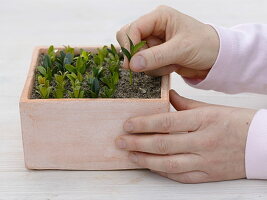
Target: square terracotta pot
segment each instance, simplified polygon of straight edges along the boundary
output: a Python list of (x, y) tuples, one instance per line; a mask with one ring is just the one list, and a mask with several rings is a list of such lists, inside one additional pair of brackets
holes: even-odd
[[(24, 150), (25, 164), (28, 169), (58, 169), (81, 170), (104, 170), (129, 169), (140, 168), (129, 161), (127, 152), (120, 150), (115, 147), (114, 140), (118, 135), (125, 134), (123, 130), (123, 124), (129, 117), (168, 112), (170, 107), (168, 92), (170, 88), (170, 76), (162, 76), (161, 93), (161, 98), (155, 99), (91, 99), (87, 98), (79, 99), (30, 99), (33, 86), (35, 69), (38, 63), (39, 55), (47, 52), (48, 47), (38, 47), (34, 50), (31, 64), (25, 85), (20, 100), (20, 111)], [(75, 47), (77, 53), (81, 48), (95, 52), (97, 47)], [(58, 47), (55, 49), (60, 49), (63, 47)]]

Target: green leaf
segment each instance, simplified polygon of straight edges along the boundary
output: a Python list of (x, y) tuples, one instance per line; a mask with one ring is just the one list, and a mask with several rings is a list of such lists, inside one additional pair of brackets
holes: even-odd
[(97, 95), (99, 93), (100, 87), (98, 79), (95, 78), (93, 81), (92, 87), (92, 91), (96, 93)]
[(77, 75), (74, 73), (69, 74), (72, 76), (75, 81), (79, 81)]
[(50, 57), (48, 55), (44, 55), (43, 64), (43, 65), (47, 70), (47, 68), (51, 68), (52, 64)]
[(37, 71), (47, 79), (50, 80), (52, 80), (52, 72), (51, 68), (47, 68), (46, 70), (43, 66), (37, 66), (36, 69), (37, 67)]
[(83, 77), (81, 73), (79, 71), (77, 74), (77, 81), (78, 79), (81, 83), (83, 81)]
[(64, 89), (64, 87), (66, 83), (66, 81), (64, 80), (68, 72), (65, 72), (63, 75), (60, 71), (59, 73), (61, 74), (54, 74), (54, 78), (57, 86), (56, 87), (57, 89), (62, 88), (60, 89)]
[(104, 70), (104, 68), (102, 67), (97, 66), (93, 66), (92, 70), (93, 74), (92, 73), (93, 77), (100, 78), (102, 77)]
[(63, 98), (64, 96), (64, 90), (61, 88), (55, 88), (54, 94), (55, 98)]
[(39, 88), (41, 96), (44, 98), (48, 97), (47, 96), (47, 92), (48, 94), (47, 89), (48, 88), (41, 86)]
[[(59, 51), (59, 55), (57, 56), (56, 57), (54, 64), (55, 68), (53, 69), (57, 71), (61, 71), (63, 72), (67, 70), (64, 68), (64, 60), (66, 55), (63, 51)], [(69, 62), (68, 64), (70, 64)]]
[(38, 66), (36, 67), (38, 72), (44, 76), (46, 76), (47, 73), (45, 67), (41, 66)]
[(74, 96), (75, 98), (79, 98), (79, 95), (81, 87), (80, 86), (76, 86), (73, 90)]
[(60, 53), (60, 59), (63, 64), (64, 57), (65, 59), (66, 53), (64, 51), (60, 51), (59, 55)]
[(114, 87), (113, 86), (112, 80), (111, 77), (104, 77), (100, 79), (102, 82), (110, 88)]
[(82, 57), (78, 57), (76, 63), (76, 67), (80, 69), (81, 67), (82, 69), (83, 63), (83, 58)]
[(70, 81), (72, 86), (75, 86), (75, 82), (77, 78), (76, 74), (72, 73), (73, 74), (68, 74), (66, 75), (67, 77)]
[(107, 46), (105, 46), (101, 49), (98, 49), (98, 55), (99, 61), (99, 65), (102, 65), (103, 61), (104, 63), (104, 58), (107, 56), (108, 52), (107, 48), (108, 50)]
[(88, 84), (90, 89), (89, 92), (91, 97), (96, 98), (98, 97), (100, 89), (100, 84), (98, 79), (94, 77), (92, 77), (92, 76), (88, 78)]
[(65, 67), (69, 72), (76, 73), (76, 68), (72, 65), (70, 64), (66, 64)]
[(67, 91), (70, 98), (73, 98), (73, 92), (69, 91)]
[(111, 98), (113, 95), (115, 91), (116, 90), (110, 89), (109, 88), (105, 86), (103, 89), (103, 94), (100, 96), (103, 98)]
[(58, 83), (62, 83), (64, 79), (65, 78), (61, 75), (55, 74), (54, 77), (55, 77), (55, 81)]
[(74, 56), (74, 48), (73, 48), (68, 45), (69, 46), (65, 46), (65, 53), (67, 54), (68, 53)]
[(130, 45), (130, 51), (133, 56), (132, 52), (134, 47), (134, 45), (132, 41), (128, 35), (127, 33), (127, 37), (129, 41)]
[(43, 84), (44, 85), (46, 81), (46, 78), (40, 75), (37, 77), (37, 80), (39, 85)]
[(113, 82), (115, 86), (119, 81), (119, 73), (114, 73), (113, 76)]
[(89, 58), (90, 53), (85, 51), (86, 50), (82, 50), (81, 53), (80, 57), (81, 55), (82, 59), (83, 57), (86, 62), (87, 62)]
[(100, 65), (100, 59), (97, 54), (96, 56), (95, 54), (94, 59), (94, 61), (96, 65)]
[(146, 43), (146, 41), (142, 41), (140, 42), (134, 46), (132, 52), (132, 56), (142, 48)]
[(112, 63), (109, 67), (108, 65), (108, 70), (112, 73), (118, 72), (118, 66), (117, 65), (113, 63), (113, 65)]
[(113, 55), (116, 55), (117, 53), (117, 51), (113, 44), (111, 44), (111, 49), (113, 53)]
[(81, 90), (79, 96), (79, 98), (83, 98), (84, 96), (84, 92), (85, 91)]
[(52, 71), (50, 67), (49, 69), (48, 67), (47, 72), (46, 78), (51, 81), (52, 79)]
[(64, 58), (63, 65), (64, 63), (64, 67), (66, 64), (71, 64), (73, 61), (73, 55), (71, 53), (67, 53)]
[(52, 62), (54, 62), (56, 58), (55, 50), (53, 45), (51, 45), (48, 50), (48, 55), (50, 58)]
[(39, 95), (40, 93), (41, 98), (45, 99), (49, 98), (52, 87), (47, 87), (43, 85), (40, 85), (37, 87), (38, 91)]
[(130, 61), (132, 56), (131, 56), (130, 52), (126, 49), (127, 48), (121, 47), (121, 49), (123, 53), (128, 59), (128, 61)]
[(86, 70), (86, 66), (84, 61), (82, 57), (78, 57), (77, 62), (76, 60), (76, 65), (77, 71), (78, 71), (83, 74), (84, 74)]
[(48, 49), (48, 54), (50, 54), (54, 52), (54, 46), (52, 44)]

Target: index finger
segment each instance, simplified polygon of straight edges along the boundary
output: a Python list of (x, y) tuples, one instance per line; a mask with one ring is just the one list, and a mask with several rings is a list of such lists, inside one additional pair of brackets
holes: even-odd
[[(129, 40), (127, 36), (129, 36), (133, 42), (135, 44), (139, 43), (141, 40), (147, 36), (149, 36), (153, 31), (154, 25), (156, 20), (154, 16), (153, 17), (154, 13), (152, 12), (141, 17), (132, 23), (124, 26), (121, 30), (117, 32), (116, 37), (120, 45), (121, 46), (129, 50), (130, 49), (130, 45)], [(125, 55), (124, 56), (123, 68), (129, 68), (129, 62)], [(146, 23), (146, 27), (145, 25)]]
[(134, 44), (138, 43), (139, 42), (144, 38), (148, 37), (149, 36), (155, 31), (154, 29), (158, 18), (156, 15), (155, 11), (153, 11), (139, 18), (135, 21), (125, 26), (119, 31), (118, 31), (116, 36), (118, 41), (120, 45), (126, 48), (129, 48), (130, 45), (128, 40), (127, 35), (130, 37)]

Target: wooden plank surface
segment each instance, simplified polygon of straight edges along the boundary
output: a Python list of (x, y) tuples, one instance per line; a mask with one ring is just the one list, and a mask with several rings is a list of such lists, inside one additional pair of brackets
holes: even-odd
[[(0, 199), (65, 199), (189, 199), (267, 199), (267, 181), (239, 180), (216, 183), (196, 184), (181, 184), (158, 176), (146, 170), (104, 171), (28, 171), (24, 167), (18, 104), (19, 97), (25, 80), (33, 48), (38, 45), (87, 45), (116, 44), (115, 36), (116, 32), (120, 27), (161, 4), (166, 4), (206, 22), (226, 26), (230, 26), (241, 23), (267, 23), (266, 0), (236, 0), (232, 1), (218, 0), (132, 0), (99, 0), (95, 1), (89, 0), (44, 0), (40, 1), (28, 0), (2, 0), (0, 8), (0, 88)], [(192, 98), (212, 103), (253, 108), (267, 108), (267, 97), (263, 95), (250, 94), (228, 95), (211, 91), (203, 91), (191, 88), (184, 83), (178, 76), (173, 76), (172, 86), (182, 95)]]

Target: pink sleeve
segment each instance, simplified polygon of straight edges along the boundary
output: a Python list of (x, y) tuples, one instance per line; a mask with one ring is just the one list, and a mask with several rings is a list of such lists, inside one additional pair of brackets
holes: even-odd
[(245, 159), (246, 175), (248, 179), (267, 179), (267, 110), (262, 110), (258, 111), (255, 115), (249, 128), (246, 146)]
[[(220, 50), (216, 62), (205, 79), (201, 81), (184, 79), (189, 84), (194, 87), (202, 89), (220, 91), (220, 92), (231, 93), (249, 92), (267, 94), (267, 25), (253, 24), (248, 24), (246, 25), (239, 25), (230, 29), (213, 26), (219, 35), (220, 41)], [(245, 161), (246, 175), (248, 179), (267, 179), (267, 110), (259, 110), (255, 115), (251, 123), (248, 133), (245, 154)]]
[(267, 25), (253, 24), (248, 24), (246, 25), (239, 25), (232, 28), (231, 29), (227, 28), (213, 26), (217, 32), (220, 39), (220, 50), (216, 62), (205, 79), (201, 81), (186, 80), (187, 83), (194, 87), (209, 90), (213, 90), (233, 94), (243, 92), (249, 92), (267, 94)]

